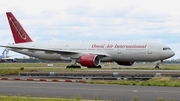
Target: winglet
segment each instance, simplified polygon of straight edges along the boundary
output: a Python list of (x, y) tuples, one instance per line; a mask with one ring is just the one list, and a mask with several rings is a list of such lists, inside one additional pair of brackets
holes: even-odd
[(14, 16), (11, 12), (6, 12), (6, 13), (10, 27), (13, 35), (14, 40), (16, 44), (19, 43), (32, 42), (32, 40), (28, 35), (21, 25)]
[(7, 57), (8, 55), (9, 50), (7, 49), (5, 49), (2, 54), (3, 57)]

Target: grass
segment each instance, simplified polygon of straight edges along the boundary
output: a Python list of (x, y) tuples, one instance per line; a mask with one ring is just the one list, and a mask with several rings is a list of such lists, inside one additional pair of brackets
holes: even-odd
[(161, 86), (176, 87), (180, 87), (180, 81), (179, 79), (175, 79), (170, 77), (163, 77), (159, 76), (161, 77), (154, 77), (151, 79), (146, 81), (138, 80), (121, 80), (123, 81), (115, 80), (93, 80), (85, 82), (85, 83), (96, 84), (112, 84), (123, 85), (127, 85), (142, 86)]
[(69, 98), (57, 98), (59, 97), (55, 98), (44, 98), (32, 97), (26, 96), (28, 97), (14, 96), (0, 96), (0, 101), (98, 101), (96, 100), (82, 100), (81, 97), (77, 96), (79, 97)]
[(69, 69), (63, 68), (66, 67), (67, 64), (63, 63), (64, 64), (57, 63), (53, 64), (53, 67), (49, 67), (48, 68), (47, 63), (0, 63), (0, 76), (11, 75), (18, 75), (19, 72), (28, 72), (43, 71), (69, 71), (82, 70), (80, 69)]
[[(46, 65), (50, 63), (0, 63), (0, 68), (7, 67), (5, 68), (12, 67), (10, 68), (15, 67), (22, 67), (20, 66), (29, 67), (49, 67)], [(67, 64), (63, 63), (53, 63), (53, 67), (66, 67)]]
[[(70, 69), (62, 68), (60, 67), (68, 65), (66, 63), (60, 64), (62, 63), (57, 63), (53, 64), (53, 67), (49, 67), (48, 68), (47, 63), (1, 63), (0, 66), (0, 76), (11, 75), (18, 75), (19, 72), (43, 71), (55, 71), (53, 72), (62, 71), (70, 71), (91, 70), (95, 70), (93, 69), (89, 69), (85, 68), (81, 69)], [(123, 81), (117, 80), (93, 80), (86, 82), (85, 80), (85, 83), (98, 84), (112, 84), (125, 85), (129, 85), (146, 86), (165, 86), (176, 87), (180, 87), (180, 80), (171, 78), (169, 77), (155, 77), (147, 81), (135, 80), (121, 80)], [(158, 69), (159, 70), (167, 70), (172, 69), (177, 70), (179, 69), (180, 71), (180, 65), (162, 65), (162, 68)], [(128, 70), (140, 69), (144, 66), (139, 64), (135, 66), (137, 67), (136, 68), (130, 68), (129, 67)], [(151, 65), (146, 65), (143, 69), (150, 70), (155, 68), (151, 68)], [(113, 70), (110, 68), (103, 68), (101, 69), (97, 69), (100, 70)], [(116, 64), (112, 64), (113, 67)], [(137, 68), (138, 67), (140, 67), (141, 68)], [(124, 68), (122, 69), (128, 69)], [(109, 63), (108, 66), (110, 65)]]
[[(18, 75), (19, 72), (42, 71), (55, 71), (53, 72), (59, 71), (63, 71), (90, 70), (97, 70), (95, 69), (89, 69), (85, 68), (77, 69), (68, 69), (64, 68), (69, 64), (63, 63), (64, 64), (58, 63), (53, 63), (53, 67), (49, 67), (48, 68), (47, 63), (1, 63), (0, 66), (0, 76), (9, 75)], [(169, 77), (164, 77), (158, 76), (160, 77), (154, 77), (151, 79), (146, 81), (136, 80), (96, 80), (84, 81), (84, 83), (97, 84), (110, 84), (125, 85), (144, 86), (163, 86), (176, 87), (180, 87), (180, 80)], [(180, 70), (180, 65), (161, 65), (161, 67), (160, 69), (156, 69), (153, 67), (155, 66), (151, 64), (149, 65), (143, 65), (137, 64), (131, 67), (129, 66), (127, 67), (121, 66), (114, 64), (103, 64), (103, 67), (100, 69), (98, 69), (99, 70)], [(0, 96), (0, 101), (42, 101), (98, 101), (97, 99), (93, 100), (82, 100), (81, 97), (75, 97), (71, 99), (57, 98), (43, 98), (29, 97), (11, 96)], [(140, 99), (136, 96), (133, 97), (132, 101), (137, 101)], [(157, 98), (157, 101), (166, 101), (165, 99), (161, 98)], [(175, 101), (175, 99), (171, 98), (170, 101)]]
[(17, 75), (20, 71), (20, 69), (0, 69), (0, 76), (11, 75)]
[[(102, 68), (97, 68), (95, 69), (104, 70), (180, 70), (180, 65), (174, 65), (176, 64), (172, 65), (174, 64), (171, 65), (167, 64), (163, 65), (162, 66), (161, 64), (159, 69), (155, 69), (155, 64), (135, 64), (132, 66), (122, 66), (118, 65), (115, 63), (110, 63), (112, 64), (106, 63), (102, 63)], [(52, 63), (54, 65), (51, 67), (46, 65), (51, 64), (51, 63), (0, 63), (0, 69), (3, 68), (20, 68), (18, 67), (32, 68), (47, 69), (62, 70), (66, 69), (66, 66), (70, 64), (68, 63)], [(93, 69), (91, 68), (82, 67), (82, 68), (78, 70), (94, 70), (94, 67)], [(79, 69), (75, 69), (73, 70), (77, 70)]]
[[(22, 66), (27, 67), (48, 67), (47, 64), (53, 64), (53, 67), (57, 67), (64, 68), (71, 63), (0, 63), (0, 68), (3, 67), (18, 67)], [(135, 64), (132, 66), (124, 66), (118, 65), (115, 63), (103, 63), (101, 64), (102, 66), (101, 70), (102, 69), (154, 69), (155, 65), (156, 64)], [(180, 71), (180, 65), (172, 64), (163, 64), (165, 65), (160, 65), (161, 69), (179, 69)]]
[[(32, 97), (26, 96), (28, 97), (16, 96), (4, 96), (0, 95), (0, 101), (101, 101), (96, 99), (94, 100), (90, 100), (80, 99), (82, 98), (78, 96), (78, 97), (71, 98), (67, 99), (69, 98), (44, 98)], [(161, 97), (159, 97), (158, 96), (157, 101), (177, 101), (173, 98), (171, 98), (168, 100)], [(137, 97), (139, 96), (134, 96), (131, 101), (142, 101)], [(109, 100), (104, 100), (107, 101)]]

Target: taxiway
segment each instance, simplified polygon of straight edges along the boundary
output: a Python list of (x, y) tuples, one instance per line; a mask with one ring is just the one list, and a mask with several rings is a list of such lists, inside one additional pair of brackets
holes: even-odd
[(15, 95), (22, 96), (41, 97), (57, 97), (68, 98), (72, 98), (80, 96), (83, 99), (89, 99), (96, 100), (94, 99), (101, 100), (107, 100), (126, 101), (130, 101), (132, 100), (134, 96), (138, 96), (139, 101), (140, 100), (147, 101), (157, 101), (159, 97), (168, 100), (172, 98), (176, 100), (180, 100), (180, 88), (178, 87), (162, 87), (142, 86), (129, 86), (117, 85), (87, 84), (80, 83), (56, 82), (47, 82), (27, 81), (10, 81), (2, 80), (4, 81), (0, 81), (0, 95)]

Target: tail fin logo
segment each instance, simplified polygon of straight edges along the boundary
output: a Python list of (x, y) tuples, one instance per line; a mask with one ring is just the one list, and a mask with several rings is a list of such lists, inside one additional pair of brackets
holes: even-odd
[(19, 25), (18, 22), (14, 22), (11, 17), (7, 17), (9, 18), (9, 22), (10, 20), (15, 30), (16, 32), (17, 30), (18, 35), (21, 39), (26, 40), (26, 35), (27, 34), (23, 33), (22, 29), (23, 30)]

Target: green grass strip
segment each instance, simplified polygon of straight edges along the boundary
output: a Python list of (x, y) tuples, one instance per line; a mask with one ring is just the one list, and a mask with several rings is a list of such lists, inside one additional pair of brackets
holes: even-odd
[(138, 80), (91, 80), (84, 83), (97, 84), (112, 84), (123, 85), (127, 85), (142, 86), (164, 86), (168, 87), (166, 86), (171, 87), (180, 87), (180, 81), (179, 79), (175, 79), (170, 77), (164, 77), (160, 76), (158, 77), (154, 77), (151, 79), (146, 81)]
[(34, 97), (26, 96), (28, 97), (16, 96), (4, 96), (0, 95), (0, 101), (99, 101), (97, 100), (82, 100), (80, 96), (69, 98), (58, 98), (60, 97), (52, 98), (46, 98), (38, 97)]

